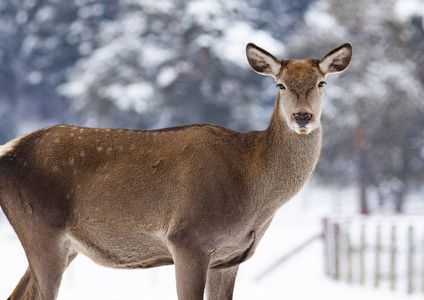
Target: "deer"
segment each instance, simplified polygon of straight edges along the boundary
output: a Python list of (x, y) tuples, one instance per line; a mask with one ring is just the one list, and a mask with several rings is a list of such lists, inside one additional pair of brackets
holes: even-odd
[(63, 273), (79, 252), (105, 267), (128, 269), (149, 268), (174, 264), (178, 300), (201, 300), (206, 295), (209, 300), (232, 299), (239, 265), (251, 257), (278, 209), (297, 194), (312, 174), (320, 154), (322, 139), (321, 117), (324, 86), (328, 74), (342, 72), (350, 63), (352, 55), (352, 44), (346, 43), (332, 50), (321, 59), (283, 60), (250, 42), (246, 47), (247, 60), (254, 72), (274, 78), (278, 87), (274, 108), (269, 126), (263, 131), (240, 132), (212, 124), (196, 124), (153, 130), (94, 128), (58, 124), (28, 133), (0, 146), (0, 205), (19, 239), (25, 252), (29, 265), (24, 275), (8, 299), (52, 300), (57, 298)]

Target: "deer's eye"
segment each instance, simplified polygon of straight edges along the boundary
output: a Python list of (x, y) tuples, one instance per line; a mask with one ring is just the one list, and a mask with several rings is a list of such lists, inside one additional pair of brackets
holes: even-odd
[(282, 84), (277, 84), (276, 86), (280, 89), (281, 89), (285, 90), (285, 86)]
[(322, 81), (318, 83), (318, 87), (325, 87), (323, 86), (327, 83), (324, 81)]

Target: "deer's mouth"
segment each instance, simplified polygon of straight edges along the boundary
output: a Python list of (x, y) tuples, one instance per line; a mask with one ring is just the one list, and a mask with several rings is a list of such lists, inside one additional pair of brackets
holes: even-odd
[(309, 124), (308, 124), (304, 126), (300, 126), (297, 124), (295, 124), (294, 129), (295, 132), (299, 134), (309, 134), (312, 130), (313, 129), (311, 125)]
[(317, 127), (315, 122), (313, 122), (305, 124), (300, 124), (292, 119), (288, 124), (289, 128), (298, 134), (303, 135), (309, 134), (310, 133)]

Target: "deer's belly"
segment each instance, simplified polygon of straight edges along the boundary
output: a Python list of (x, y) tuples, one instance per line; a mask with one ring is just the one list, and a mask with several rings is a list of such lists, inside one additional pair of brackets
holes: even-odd
[[(95, 262), (106, 267), (131, 269), (140, 268), (150, 268), (165, 265), (174, 264), (172, 256), (169, 250), (166, 236), (151, 232), (129, 231), (103, 231), (97, 227), (95, 231), (91, 231), (84, 227), (85, 230), (79, 229), (70, 230), (67, 235), (75, 251), (82, 253), (90, 258)], [(210, 268), (225, 268), (237, 265), (248, 259), (253, 253), (258, 241), (256, 239), (254, 230), (244, 236), (223, 239), (226, 240), (213, 245), (208, 245), (212, 248), (207, 252), (211, 254)]]
[(130, 269), (141, 268), (150, 268), (165, 265), (173, 264), (172, 256), (168, 250), (165, 243), (161, 239), (157, 237), (145, 234), (138, 234), (137, 236), (125, 237), (112, 236), (94, 237), (81, 236), (77, 234), (70, 234), (69, 236), (74, 249), (78, 252), (80, 252), (87, 256), (95, 262), (106, 267)]

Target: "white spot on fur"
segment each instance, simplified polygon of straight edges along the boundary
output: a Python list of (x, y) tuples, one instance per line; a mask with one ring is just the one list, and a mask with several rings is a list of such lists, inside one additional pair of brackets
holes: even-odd
[(69, 165), (72, 166), (74, 165), (75, 161), (76, 160), (72, 157), (70, 157), (69, 160)]
[(54, 143), (59, 143), (60, 142), (60, 138), (56, 138), (54, 141)]
[(102, 148), (104, 147), (100, 146), (98, 147), (97, 148), (98, 152), (100, 152), (104, 149)]
[(85, 157), (85, 151), (81, 151), (80, 154), (81, 157)]
[(59, 171), (59, 167), (56, 165), (55, 164), (52, 168), (53, 173), (54, 172), (58, 172)]

